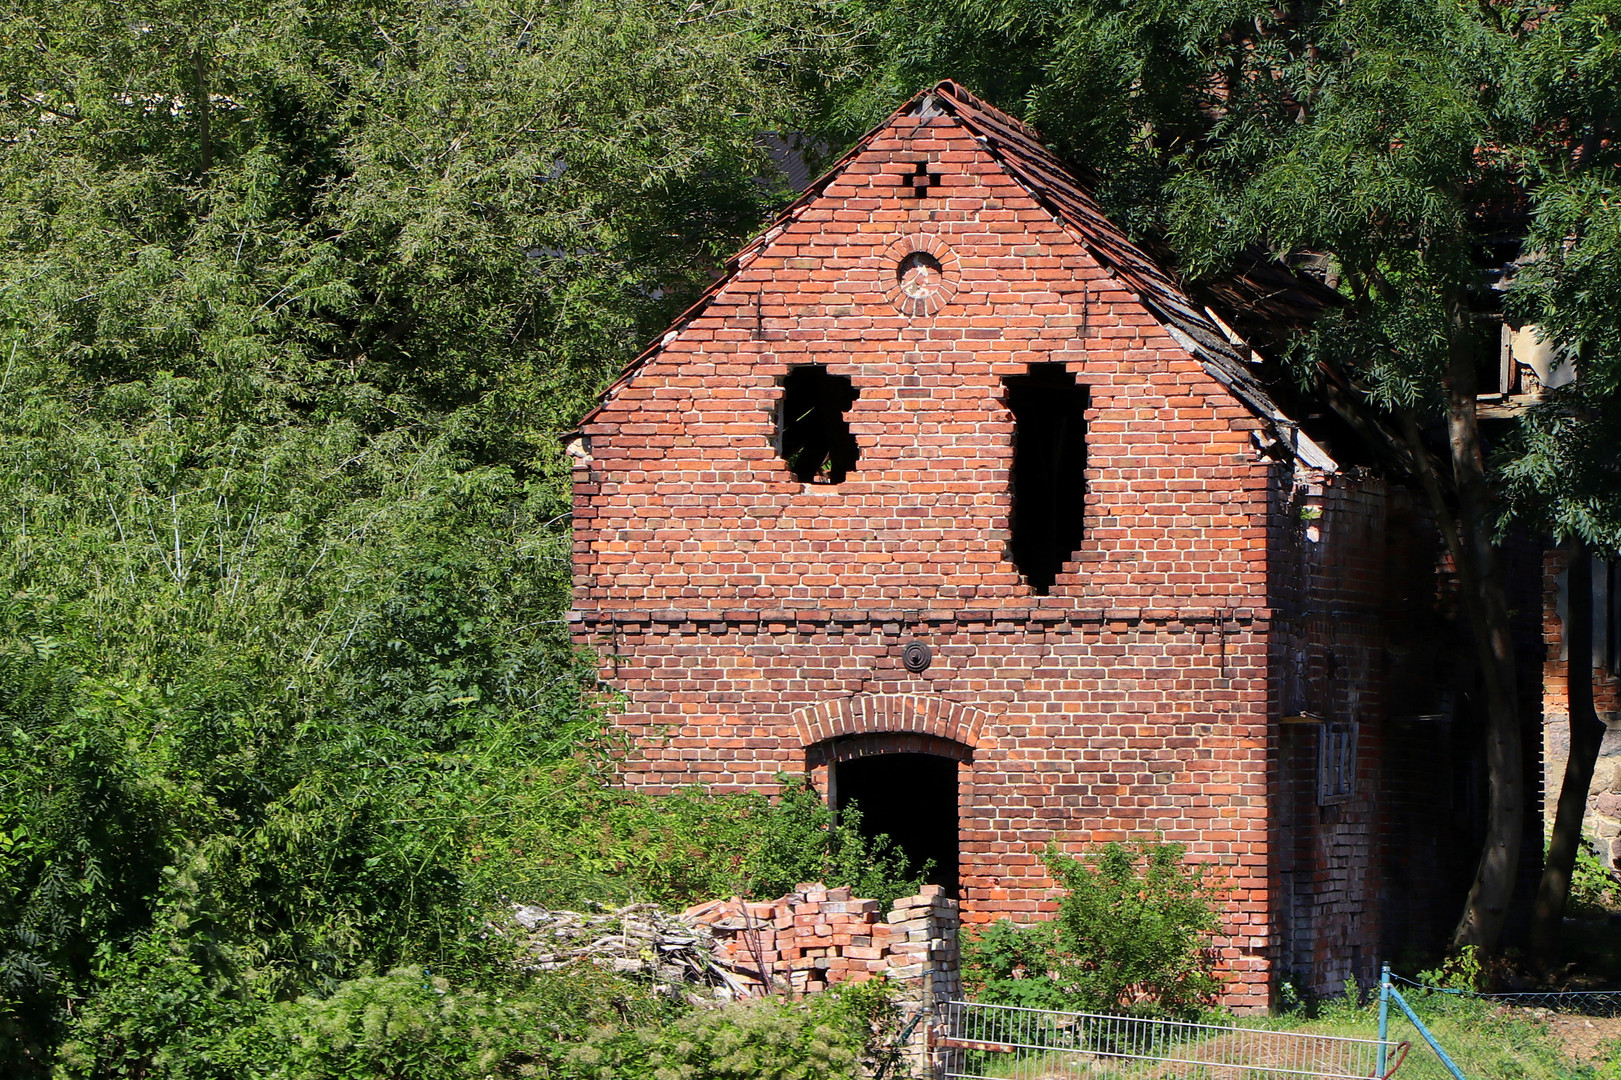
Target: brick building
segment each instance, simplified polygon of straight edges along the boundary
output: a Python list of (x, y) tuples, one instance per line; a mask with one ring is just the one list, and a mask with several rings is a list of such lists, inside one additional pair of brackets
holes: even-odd
[(1348, 426), (1314, 404), (1288, 406), (1267, 347), (1332, 299), (1321, 286), (1257, 264), (1192, 296), (1158, 257), (1133, 244), (1033, 131), (947, 82), (909, 102), (805, 191), (662, 338), (627, 369), (574, 434), (577, 639), (602, 651), (640, 750), (627, 767), (635, 784), (773, 790), (781, 774), (809, 774), (837, 805), (853, 802), (962, 898), (964, 919), (1029, 918), (1052, 906), (1042, 851), (1157, 834), (1184, 843), (1224, 889), (1223, 963), (1233, 1007), (1263, 1007), (1284, 977), (1329, 992), (1454, 919), (1478, 850), (1479, 756), (1464, 704), (1445, 692), (1457, 663), (1435, 536), (1418, 497), (1359, 462)]

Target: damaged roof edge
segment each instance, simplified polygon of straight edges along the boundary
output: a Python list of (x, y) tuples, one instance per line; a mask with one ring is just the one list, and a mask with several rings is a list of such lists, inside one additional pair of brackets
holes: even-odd
[(986, 103), (950, 79), (919, 92), (865, 134), (727, 262), (725, 272), (621, 371), (575, 428), (582, 431), (619, 390), (633, 382), (638, 372), (687, 326), (707, 309), (717, 295), (888, 127), (910, 112), (946, 113), (970, 131), (1033, 199), (1166, 328), (1174, 340), (1243, 406), (1269, 426), (1276, 443), (1307, 466), (1333, 472), (1339, 464), (1288, 417), (1249, 370), (1242, 356), (1227, 341), (1223, 328), (1200, 310), (1165, 267), (1133, 242), (1103, 212), (1067, 166), (1041, 142), (1037, 130)]
[(979, 138), (988, 151), (1020, 184), (1119, 284), (1131, 291), (1180, 346), (1247, 409), (1268, 425), (1276, 442), (1304, 464), (1331, 473), (1339, 468), (1334, 458), (1301, 431), (1299, 423), (1287, 415), (1250, 371), (1245, 359), (1227, 339), (1230, 332), (1190, 299), (1170, 272), (1120, 230), (1032, 128), (1000, 112), (949, 81), (935, 88), (952, 107), (954, 117)]
[(1207, 349), (1175, 325), (1167, 323), (1165, 328), (1176, 343), (1201, 363), (1202, 368), (1270, 427), (1275, 440), (1304, 465), (1330, 473), (1339, 469), (1337, 461), (1300, 429), (1299, 425), (1280, 410), (1258, 382), (1248, 372), (1233, 369), (1234, 364), (1243, 363), (1236, 356)]
[(581, 418), (577, 426), (581, 429), (592, 421), (618, 390), (632, 381), (639, 370), (651, 359), (678, 333), (703, 313), (723, 288), (789, 224), (881, 133), (936, 91), (932, 89), (921, 91), (868, 131), (843, 155), (813, 181), (725, 263), (725, 272), (715, 281), (657, 337), (628, 363), (616, 379), (597, 396), (597, 405)]

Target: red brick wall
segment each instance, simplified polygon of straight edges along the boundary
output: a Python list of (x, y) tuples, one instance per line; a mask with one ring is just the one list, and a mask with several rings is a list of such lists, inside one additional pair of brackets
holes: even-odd
[[(1544, 716), (1550, 726), (1568, 725), (1568, 663), (1564, 641), (1564, 629), (1559, 611), (1561, 576), (1568, 565), (1569, 553), (1554, 548), (1544, 553), (1542, 599), (1543, 637), (1546, 644), (1542, 675)], [(1601, 717), (1621, 711), (1621, 679), (1605, 669), (1601, 663), (1594, 663), (1594, 707)], [(1550, 815), (1553, 801), (1557, 799), (1558, 784), (1557, 778), (1547, 793)], [(1565, 752), (1568, 753), (1568, 731)]]
[[(1269, 898), (1267, 512), (1275, 465), (1257, 459), (1251, 418), (964, 130), (942, 117), (925, 129), (909, 118), (878, 139), (619, 391), (584, 429), (589, 456), (576, 470), (576, 583), (582, 638), (614, 656), (607, 673), (628, 702), (621, 722), (642, 741), (631, 777), (641, 784), (771, 788), (776, 774), (812, 768), (830, 716), (877, 734), (934, 736), (960, 745), (964, 918), (1030, 917), (1051, 906), (1040, 854), (1050, 840), (1074, 850), (1107, 838), (1162, 832), (1214, 867), (1227, 889), (1225, 956), (1235, 1007), (1265, 1004), (1274, 931)], [(1090, 390), (1085, 542), (1049, 597), (1034, 597), (1007, 558), (1012, 425), (1000, 380), (1038, 362), (1063, 362)], [(812, 361), (853, 379), (860, 396), (849, 414), (862, 456), (843, 485), (796, 483), (774, 450), (774, 409), (788, 366)], [(954, 277), (952, 301), (931, 314), (904, 313), (890, 302), (897, 256), (925, 241)], [(942, 174), (938, 196), (902, 200), (895, 185), (921, 159)], [(916, 676), (901, 667), (900, 646), (915, 638), (933, 649), (933, 665)]]
[[(1445, 618), (1438, 538), (1418, 495), (1377, 478), (1352, 473), (1326, 477), (1303, 472), (1289, 489), (1277, 491), (1273, 540), (1273, 646), (1281, 724), (1278, 766), (1274, 778), (1280, 969), (1300, 990), (1337, 995), (1348, 977), (1367, 985), (1381, 959), (1396, 959), (1438, 943), (1447, 919), (1455, 917), (1476, 848), (1466, 836), (1460, 844), (1453, 812), (1455, 756), (1470, 764), (1475, 748), (1444, 689), (1456, 681), (1457, 628)], [(1356, 723), (1356, 783), (1350, 797), (1326, 802), (1319, 795), (1319, 753), (1327, 724)]]

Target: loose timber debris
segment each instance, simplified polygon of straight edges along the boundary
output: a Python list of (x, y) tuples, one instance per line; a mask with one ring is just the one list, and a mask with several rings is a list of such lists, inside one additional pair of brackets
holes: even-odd
[(528, 970), (555, 970), (584, 960), (625, 976), (650, 979), (661, 992), (673, 992), (679, 987), (701, 986), (711, 988), (717, 997), (748, 997), (749, 989), (726, 964), (714, 957), (715, 943), (711, 930), (681, 916), (669, 914), (652, 904), (633, 904), (608, 912), (592, 914), (522, 905), (515, 906), (513, 920), (526, 933), (526, 956), (521, 962)]

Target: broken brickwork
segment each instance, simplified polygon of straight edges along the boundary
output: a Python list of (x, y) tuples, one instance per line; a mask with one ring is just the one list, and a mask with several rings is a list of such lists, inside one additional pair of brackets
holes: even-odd
[(961, 998), (959, 903), (937, 886), (925, 886), (919, 894), (897, 899), (885, 913), (879, 900), (852, 897), (850, 888), (809, 883), (782, 897), (767, 901), (717, 900), (695, 906), (682, 913), (683, 920), (708, 929), (713, 938), (715, 956), (751, 994), (814, 993), (842, 984), (882, 978), (889, 984), (909, 1033), (905, 1047), (913, 1075), (933, 1075), (928, 1063), (929, 1032), (943, 1004)]

